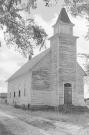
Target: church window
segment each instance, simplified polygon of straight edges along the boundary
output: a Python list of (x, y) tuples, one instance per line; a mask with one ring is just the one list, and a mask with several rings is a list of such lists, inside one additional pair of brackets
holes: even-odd
[(11, 91), (10, 93), (10, 99), (11, 97)]
[(21, 93), (19, 89), (19, 98), (21, 95)]
[(14, 93), (14, 98), (15, 96), (15, 91)]
[(26, 89), (24, 87), (24, 96), (26, 96)]

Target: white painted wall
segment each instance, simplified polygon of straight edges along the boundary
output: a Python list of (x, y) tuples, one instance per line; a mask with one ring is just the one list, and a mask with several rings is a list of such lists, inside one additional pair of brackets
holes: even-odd
[(37, 90), (33, 90), (32, 93), (31, 101), (31, 105), (45, 105), (54, 106), (58, 105), (57, 98), (57, 96), (56, 91), (48, 90), (50, 91), (44, 90), (45, 91)]
[(61, 33), (73, 35), (73, 26), (71, 25), (67, 26), (66, 24), (58, 23), (56, 23), (58, 24), (54, 26), (54, 35), (59, 33), (60, 34)]
[(82, 68), (77, 67), (79, 66), (77, 65), (76, 79), (76, 91), (74, 92), (74, 96), (73, 101), (74, 105), (85, 106), (86, 106), (84, 100), (84, 74), (81, 69)]
[[(29, 72), (25, 74), (17, 78), (16, 78), (13, 80), (9, 82), (8, 83), (8, 103), (11, 104), (15, 104), (16, 101), (16, 104), (27, 104), (31, 102), (31, 72)], [(21, 91), (21, 95), (19, 98), (18, 94), (19, 96), (19, 89)], [(25, 97), (24, 94), (24, 87), (25, 89)], [(14, 91), (15, 93), (15, 98), (14, 95)], [(10, 98), (10, 94), (11, 92), (11, 96)]]
[(44, 69), (48, 70), (49, 74), (50, 74), (49, 78), (50, 88), (48, 89), (40, 89), (42, 90), (33, 89), (31, 92), (31, 105), (48, 105), (53, 106), (57, 105), (57, 94), (55, 90), (51, 89), (51, 84), (52, 86), (51, 81), (51, 73), (50, 75), (51, 71), (51, 54), (50, 53), (52, 52), (49, 52), (42, 60), (41, 58), (41, 62), (40, 60), (38, 64), (37, 62), (37, 64), (33, 69), (32, 71), (37, 71), (41, 69), (44, 70)]

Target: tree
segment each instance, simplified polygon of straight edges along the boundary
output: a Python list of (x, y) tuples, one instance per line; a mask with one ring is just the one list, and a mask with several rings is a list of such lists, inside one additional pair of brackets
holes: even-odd
[[(6, 28), (4, 31), (5, 38), (7, 45), (13, 45), (18, 48), (18, 50), (26, 56), (28, 53), (33, 54), (33, 49), (35, 46), (39, 46), (41, 49), (44, 45), (45, 47), (45, 41), (47, 37), (47, 35), (45, 31), (41, 27), (36, 25), (33, 19), (29, 18), (31, 19), (25, 21), (21, 15), (21, 12), (25, 11), (26, 12), (30, 13), (30, 9), (32, 8), (33, 9), (37, 8), (37, 1), (39, 0), (27, 0), (27, 2), (24, 2), (24, 7), (23, 5), (23, 1), (25, 0), (0, 0), (0, 20), (1, 28), (5, 27)], [(75, 16), (80, 15), (86, 15), (86, 16), (89, 21), (89, 4), (88, 0), (63, 0), (65, 1), (65, 5), (67, 9), (71, 14)], [(43, 0), (45, 4), (45, 6), (52, 6), (53, 1), (56, 4), (61, 1), (57, 0)], [(88, 33), (87, 37), (88, 37), (89, 33)]]
[[(82, 66), (87, 74), (89, 71), (89, 54), (81, 53), (79, 53), (78, 56), (78, 58), (82, 59)], [(83, 60), (84, 60), (84, 61), (83, 62)]]
[[(68, 9), (68, 12), (69, 10), (71, 14), (75, 16), (80, 15), (84, 15), (82, 16), (86, 15), (87, 19), (89, 19), (89, 0), (64, 0), (66, 8)], [(46, 2), (46, 6), (52, 5), (49, 3), (52, 3), (54, 1), (56, 4), (61, 1), (59, 0), (43, 0)]]
[[(65, 4), (65, 6), (67, 10), (71, 15), (75, 17), (78, 16), (85, 17), (89, 23), (89, 0), (64, 0)], [(59, 0), (43, 0), (46, 2), (46, 6), (50, 6), (53, 1), (57, 4), (59, 4), (57, 3), (61, 1)], [(86, 34), (85, 38), (89, 40), (89, 25), (88, 27), (88, 32)]]
[[(4, 32), (5, 38), (7, 45), (11, 46), (12, 45), (13, 45), (18, 48), (18, 50), (26, 56), (26, 55), (30, 53), (31, 54), (33, 54), (33, 48), (36, 46), (40, 46), (40, 48), (44, 46), (45, 40), (47, 36), (46, 32), (41, 27), (36, 25), (33, 19), (29, 19), (25, 21), (22, 17), (21, 14), (22, 11), (28, 11), (28, 4), (30, 5), (29, 6), (33, 8), (36, 8), (34, 4), (33, 6), (32, 0), (29, 2), (29, 3), (27, 3), (25, 7), (23, 8), (21, 4), (21, 0), (0, 0), (0, 20), (1, 28), (3, 29), (4, 25), (5, 27)], [(30, 4), (30, 2), (31, 2), (31, 6)]]

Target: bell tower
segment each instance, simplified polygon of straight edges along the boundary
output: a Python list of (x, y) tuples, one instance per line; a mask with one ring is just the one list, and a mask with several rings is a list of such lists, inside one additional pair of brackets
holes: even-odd
[(56, 23), (55, 23), (53, 27), (54, 27), (54, 35), (59, 33), (60, 35), (60, 33), (64, 34), (73, 35), (73, 27), (74, 25), (70, 20), (65, 9), (66, 8), (62, 8), (62, 9)]
[[(58, 104), (63, 104), (65, 102), (64, 97), (65, 97), (64, 92), (65, 94), (64, 89), (67, 83), (69, 87), (70, 85), (72, 90), (69, 92), (71, 96), (73, 95), (73, 91), (75, 91), (76, 87), (76, 38), (78, 37), (73, 36), (73, 28), (74, 24), (71, 22), (65, 9), (66, 8), (62, 8), (59, 16), (56, 23), (53, 27), (54, 31), (54, 35), (50, 38), (51, 56), (52, 62), (52, 89), (57, 91), (58, 100)], [(73, 103), (72, 102), (72, 101), (68, 101), (69, 102)], [(71, 99), (72, 100), (72, 96)]]

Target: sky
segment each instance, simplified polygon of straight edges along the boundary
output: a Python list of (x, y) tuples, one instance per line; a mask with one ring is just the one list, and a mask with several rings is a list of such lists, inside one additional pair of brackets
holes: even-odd
[[(12, 48), (8, 48), (4, 40), (4, 36), (2, 31), (0, 31), (0, 40), (2, 43), (2, 47), (0, 47), (0, 92), (7, 92), (7, 85), (6, 80), (15, 72), (26, 62), (29, 60), (25, 58), (24, 57)], [(27, 15), (23, 13), (23, 16), (27, 18), (28, 17), (33, 17), (35, 19), (36, 23), (43, 27), (47, 33), (49, 38), (50, 37), (53, 35), (53, 29), (52, 25), (55, 24), (55, 23), (60, 12), (60, 7), (62, 6), (63, 2), (64, 1), (60, 0), (60, 2), (57, 6), (53, 5), (55, 6), (49, 8), (44, 6), (44, 3), (42, 3), (42, 0), (38, 0), (38, 8), (35, 10), (31, 10), (31, 14), (29, 15)], [(84, 38), (87, 32), (87, 25), (88, 25), (87, 21), (83, 18), (79, 17), (75, 18), (71, 17), (71, 15), (69, 15), (70, 18), (73, 24), (75, 24), (74, 29), (74, 35), (78, 36), (79, 37), (77, 41), (77, 53), (85, 53), (89, 54), (89, 41), (88, 41)], [(41, 53), (37, 51), (39, 50), (35, 50), (35, 55), (39, 53)], [(47, 44), (49, 45), (49, 41)]]

